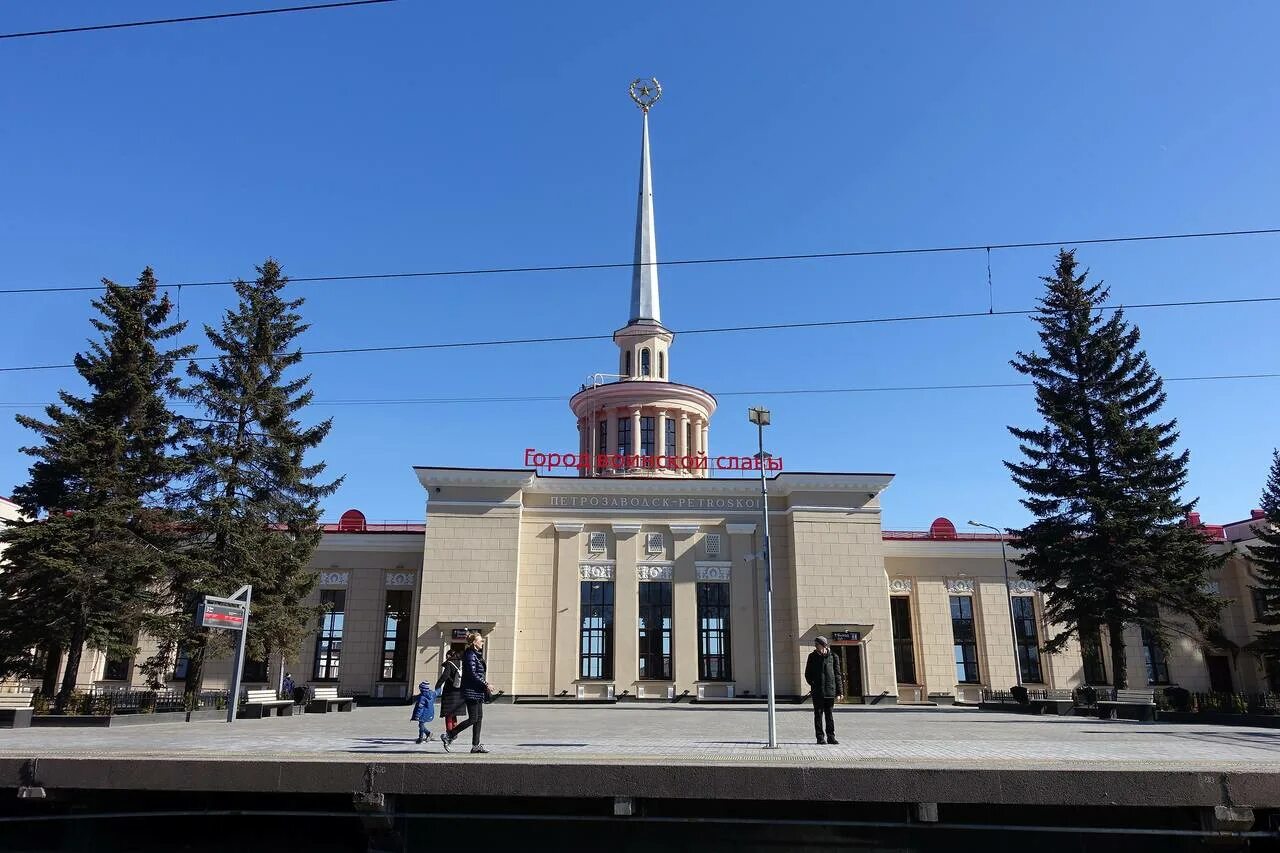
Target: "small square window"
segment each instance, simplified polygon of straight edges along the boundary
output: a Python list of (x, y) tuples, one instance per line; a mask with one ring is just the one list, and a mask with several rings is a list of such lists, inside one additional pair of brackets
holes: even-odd
[(646, 551), (651, 554), (660, 553), (664, 550), (664, 542), (662, 533), (648, 533), (646, 536)]
[(603, 553), (606, 549), (607, 542), (605, 532), (601, 531), (590, 532), (588, 539), (588, 550), (593, 553)]
[(721, 538), (720, 534), (707, 534), (704, 539), (706, 555), (709, 557), (718, 557), (721, 552)]

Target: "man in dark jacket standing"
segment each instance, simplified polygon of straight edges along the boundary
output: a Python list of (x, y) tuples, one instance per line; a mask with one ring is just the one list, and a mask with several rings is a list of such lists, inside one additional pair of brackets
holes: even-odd
[[(843, 673), (839, 657), (831, 653), (827, 637), (820, 636), (815, 639), (815, 649), (808, 657), (805, 670), (805, 679), (810, 688), (813, 702), (815, 733), (818, 744), (838, 744), (835, 734), (833, 712), (834, 703), (843, 697)], [(823, 724), (825, 715), (825, 737)]]

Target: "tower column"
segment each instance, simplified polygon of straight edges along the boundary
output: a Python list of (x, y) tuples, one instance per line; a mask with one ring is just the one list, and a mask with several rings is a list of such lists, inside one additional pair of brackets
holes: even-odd
[(640, 452), (641, 443), (640, 439), (641, 413), (640, 407), (636, 406), (631, 408), (632, 433), (631, 442), (632, 442), (631, 455), (638, 456)]
[(657, 410), (655, 417), (655, 426), (656, 430), (655, 443), (655, 455), (659, 457), (663, 457), (668, 455), (669, 451), (666, 445), (666, 424), (669, 418), (669, 413), (665, 410)]

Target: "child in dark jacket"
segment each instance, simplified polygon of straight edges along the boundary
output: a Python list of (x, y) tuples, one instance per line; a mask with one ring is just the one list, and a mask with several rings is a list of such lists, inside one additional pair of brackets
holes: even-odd
[(410, 720), (418, 722), (418, 735), (416, 743), (420, 744), (431, 739), (431, 733), (427, 728), (427, 723), (434, 720), (436, 695), (435, 691), (429, 682), (420, 682), (418, 696)]

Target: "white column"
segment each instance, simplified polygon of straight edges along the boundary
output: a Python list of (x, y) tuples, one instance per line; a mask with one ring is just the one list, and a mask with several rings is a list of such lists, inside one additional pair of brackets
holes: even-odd
[(689, 455), (690, 451), (687, 445), (687, 440), (689, 417), (687, 412), (680, 412), (679, 423), (677, 433), (677, 455), (682, 456)]
[(655, 445), (655, 456), (662, 457), (668, 455), (669, 450), (666, 446), (666, 424), (669, 418), (669, 413), (665, 410), (658, 410), (655, 414), (655, 426), (656, 430)]
[(633, 407), (631, 411), (632, 430), (631, 443), (631, 455), (638, 455), (640, 451), (640, 421), (641, 415), (639, 407)]

